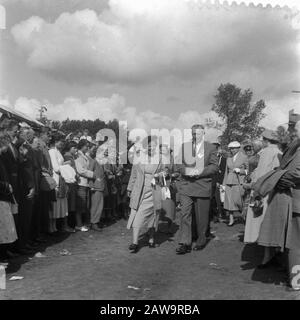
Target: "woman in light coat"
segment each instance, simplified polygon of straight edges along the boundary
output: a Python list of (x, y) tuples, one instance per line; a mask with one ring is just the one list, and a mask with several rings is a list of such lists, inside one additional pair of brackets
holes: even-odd
[[(253, 173), (251, 183), (249, 187), (254, 183), (261, 177), (268, 172), (278, 167), (279, 167), (280, 163), (279, 159), (281, 152), (278, 147), (278, 139), (275, 134), (275, 133), (270, 130), (265, 130), (262, 135), (263, 139), (263, 144), (264, 148), (260, 152), (260, 156), (257, 168)], [(261, 214), (256, 213), (254, 209), (253, 205), (248, 206), (245, 229), (244, 242), (247, 243), (253, 243), (257, 241), (259, 235), (261, 224), (263, 220), (265, 213), (267, 209), (268, 201), (268, 195), (263, 200), (263, 204)], [(251, 202), (253, 204), (255, 195), (252, 190), (251, 195)], [(267, 262), (268, 258), (266, 256), (266, 261), (263, 261), (263, 263)], [(245, 185), (245, 189), (249, 186)]]
[(147, 229), (149, 232), (149, 248), (155, 248), (154, 235), (158, 225), (159, 217), (161, 209), (162, 191), (160, 186), (158, 183), (158, 178), (164, 173), (164, 166), (161, 162), (161, 158), (159, 155), (157, 138), (149, 135), (143, 142), (144, 151), (141, 152), (135, 159), (129, 182), (127, 189), (130, 200), (130, 205), (131, 211), (127, 226), (127, 228), (133, 230), (133, 241), (129, 248), (134, 254), (139, 250), (138, 241), (142, 231)]
[(243, 187), (244, 179), (247, 174), (248, 164), (248, 158), (240, 149), (241, 146), (239, 142), (235, 141), (229, 144), (228, 147), (231, 153), (231, 157), (227, 159), (225, 174), (223, 184), (225, 187), (225, 194), (224, 209), (229, 212), (229, 221), (228, 226), (234, 226), (234, 214), (237, 212), (242, 212), (243, 208), (243, 201), (244, 191)]

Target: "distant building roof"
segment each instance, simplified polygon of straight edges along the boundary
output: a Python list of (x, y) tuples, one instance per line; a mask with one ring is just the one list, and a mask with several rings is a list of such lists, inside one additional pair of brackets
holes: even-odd
[(28, 123), (30, 126), (37, 127), (42, 127), (45, 125), (40, 122), (34, 119), (27, 115), (23, 114), (23, 113), (12, 108), (4, 105), (0, 104), (0, 113), (4, 114), (10, 118), (15, 118), (17, 121), (24, 122)]

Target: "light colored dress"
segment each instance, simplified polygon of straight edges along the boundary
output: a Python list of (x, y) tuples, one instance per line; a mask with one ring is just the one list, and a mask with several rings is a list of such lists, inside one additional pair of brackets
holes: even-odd
[[(59, 177), (60, 169), (64, 163), (64, 159), (59, 150), (55, 148), (49, 150), (49, 151), (51, 162), (53, 169), (53, 177), (57, 184), (56, 190), (56, 194), (58, 195), (58, 191), (60, 180), (60, 175)], [(68, 202), (67, 197), (61, 198), (57, 196), (57, 200), (56, 201), (51, 203), (51, 209), (49, 213), (50, 218), (53, 219), (63, 218), (67, 216), (68, 216)]]
[(0, 201), (0, 244), (3, 244), (12, 243), (17, 240), (17, 236), (14, 219), (13, 216), (11, 209), (10, 203), (5, 201)]
[[(225, 190), (224, 209), (228, 211), (238, 211), (242, 212), (243, 206), (244, 189), (243, 189), (242, 185), (244, 181), (244, 178), (247, 172), (248, 166), (248, 160), (247, 156), (240, 151), (233, 157), (228, 158), (227, 161), (226, 168), (223, 185), (225, 186)], [(236, 175), (233, 171), (235, 167), (241, 169), (241, 173)]]
[[(260, 153), (260, 159), (257, 167), (253, 174), (252, 179), (253, 182), (257, 181), (261, 177), (268, 172), (279, 166), (280, 162), (279, 161), (279, 156), (281, 152), (276, 145), (270, 145), (262, 150)], [(268, 204), (268, 195), (263, 200), (263, 210), (261, 215), (255, 215), (253, 209), (249, 205), (247, 212), (245, 229), (244, 242), (247, 243), (253, 243), (257, 241), (265, 214), (267, 210)]]
[(160, 210), (154, 210), (154, 203), (153, 192), (155, 192), (152, 187), (151, 182), (154, 176), (155, 169), (158, 167), (154, 164), (144, 164), (144, 185), (139, 206), (137, 210), (131, 208), (131, 213), (128, 222), (127, 227), (128, 229), (133, 228), (138, 228), (139, 230), (143, 230), (148, 229), (153, 227), (157, 229), (159, 217)]

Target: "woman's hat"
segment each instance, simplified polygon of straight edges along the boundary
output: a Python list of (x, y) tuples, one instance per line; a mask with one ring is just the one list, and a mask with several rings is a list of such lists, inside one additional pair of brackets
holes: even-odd
[(239, 142), (237, 141), (232, 141), (234, 142), (230, 142), (228, 146), (229, 149), (234, 148), (240, 148), (241, 146)]
[(267, 129), (262, 133), (262, 137), (268, 140), (275, 141), (277, 141), (278, 143), (279, 140), (277, 135), (276, 132), (268, 129)]

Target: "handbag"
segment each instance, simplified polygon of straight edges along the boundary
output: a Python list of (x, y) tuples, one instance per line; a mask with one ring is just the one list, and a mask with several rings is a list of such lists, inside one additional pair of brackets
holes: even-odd
[(171, 199), (171, 195), (170, 190), (167, 186), (166, 183), (165, 175), (163, 173), (163, 185), (161, 189), (162, 195), (162, 200)]
[(49, 191), (54, 190), (57, 186), (56, 182), (53, 177), (52, 177), (49, 175), (45, 175), (41, 177), (40, 186), (40, 190), (43, 191)]

